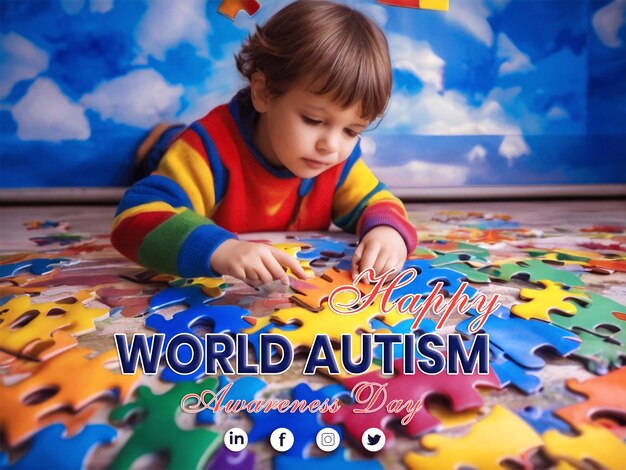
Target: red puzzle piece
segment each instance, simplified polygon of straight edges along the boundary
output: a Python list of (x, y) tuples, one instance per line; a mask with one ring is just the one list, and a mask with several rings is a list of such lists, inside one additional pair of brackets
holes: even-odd
[(218, 8), (218, 12), (226, 16), (232, 20), (234, 20), (236, 16), (239, 12), (243, 10), (250, 16), (254, 15), (259, 9), (261, 5), (255, 0), (222, 0), (222, 1)]

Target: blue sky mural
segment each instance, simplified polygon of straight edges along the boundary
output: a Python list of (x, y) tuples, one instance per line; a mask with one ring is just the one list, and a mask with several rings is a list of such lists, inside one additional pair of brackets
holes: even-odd
[[(626, 0), (450, 0), (449, 12), (419, 10), (379, 5), (373, 0), (345, 1), (369, 15), (383, 27), (388, 36), (394, 69), (394, 90), (386, 116), (378, 126), (363, 135), (364, 156), (382, 180), (393, 186), (438, 186), (540, 184), (626, 183)], [(94, 0), (28, 1), (1, 0), (0, 109), (0, 186), (5, 187), (88, 186), (123, 186), (131, 183), (133, 152), (147, 131), (160, 120), (190, 122), (227, 100), (245, 83), (236, 73), (233, 56), (248, 33), (288, 2), (260, 0), (261, 8), (252, 18), (241, 12), (234, 22), (217, 12), (218, 0)]]

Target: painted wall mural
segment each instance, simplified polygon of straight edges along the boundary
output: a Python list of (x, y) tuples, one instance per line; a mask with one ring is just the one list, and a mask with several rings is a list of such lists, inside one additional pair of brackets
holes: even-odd
[[(363, 146), (365, 158), (382, 180), (394, 187), (432, 186), (626, 183), (626, 0), (450, 0), (450, 11), (411, 9), (361, 0), (345, 2), (369, 15), (383, 27), (388, 37), (394, 66), (394, 90), (386, 116), (377, 127), (364, 133)], [(288, 2), (264, 0), (252, 18), (242, 11), (232, 20), (218, 12), (219, 0), (94, 0), (28, 1), (1, 0), (0, 113), (0, 187), (125, 186), (132, 182), (133, 151), (151, 127), (161, 121), (190, 123), (232, 96), (244, 83), (235, 70), (233, 56), (248, 33)]]

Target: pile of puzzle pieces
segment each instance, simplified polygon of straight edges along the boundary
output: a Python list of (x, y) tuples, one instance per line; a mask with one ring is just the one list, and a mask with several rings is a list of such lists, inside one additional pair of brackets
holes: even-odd
[[(431, 313), (412, 331), (412, 318), (397, 313), (381, 314), (378, 303), (355, 315), (337, 315), (328, 306), (328, 296), (335, 287), (353, 283), (349, 273), (356, 240), (335, 232), (306, 236), (277, 234), (262, 240), (295, 256), (312, 278), (291, 283), (291, 289), (266, 287), (255, 290), (231, 278), (180, 279), (145, 271), (113, 251), (104, 234), (71, 234), (69, 222), (25, 222), (24, 236), (31, 240), (32, 251), (3, 252), (0, 261), (0, 416), (3, 442), (0, 463), (9, 468), (32, 468), (42, 461), (49, 467), (129, 468), (141, 459), (156, 458), (171, 468), (214, 468), (235, 467), (316, 468), (321, 465), (379, 468), (402, 464), (410, 468), (496, 467), (508, 461), (527, 467), (623, 468), (626, 433), (626, 306), (616, 300), (626, 297), (626, 228), (599, 226), (539, 233), (523, 227), (508, 216), (458, 212), (435, 213), (431, 223), (417, 226), (421, 243), (406, 263), (419, 273), (402, 292), (427, 295), (442, 281), (449, 296), (466, 280), (475, 292), (504, 292), (502, 307), (484, 323), (480, 332), (490, 334), (490, 374), (403, 374), (399, 368), (392, 376), (382, 376), (377, 361), (364, 375), (302, 376), (300, 358), (287, 375), (262, 377), (207, 377), (203, 373), (181, 376), (161, 361), (158, 376), (120, 375), (112, 338), (114, 332), (164, 333), (166, 341), (180, 333), (247, 333), (253, 345), (252, 358), (262, 333), (278, 333), (288, 338), (300, 354), (307, 354), (317, 334), (326, 334), (336, 343), (344, 333), (354, 336), (352, 356), (359, 357), (360, 334), (390, 332), (419, 335), (435, 331), (437, 316)], [(230, 384), (229, 397), (242, 400), (273, 397), (308, 401), (341, 398), (344, 403), (337, 414), (243, 413), (233, 416), (206, 410), (194, 416), (181, 412), (180, 399), (188, 393), (214, 392)], [(387, 384), (388, 400), (423, 402), (423, 408), (406, 426), (398, 425), (408, 411), (382, 408), (371, 414), (354, 414), (349, 390), (362, 380)], [(223, 448), (223, 432), (233, 426), (247, 428), (252, 447), (237, 455)], [(328, 456), (314, 452), (316, 432), (329, 425), (343, 437), (342, 446)], [(361, 434), (372, 426), (384, 430), (387, 445), (379, 454), (365, 454), (360, 445)], [(279, 456), (267, 445), (270, 433), (279, 426), (293, 431), (296, 445)], [(470, 340), (471, 311), (440, 330), (442, 335), (455, 332)], [(364, 295), (372, 287), (358, 284)], [(600, 292), (599, 284), (612, 285)]]

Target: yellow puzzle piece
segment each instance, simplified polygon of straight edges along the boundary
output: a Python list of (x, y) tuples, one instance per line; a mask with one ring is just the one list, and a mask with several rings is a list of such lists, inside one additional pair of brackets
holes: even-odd
[(75, 336), (96, 330), (94, 322), (108, 317), (110, 310), (101, 308), (86, 308), (82, 302), (92, 297), (89, 291), (80, 291), (68, 299), (55, 302), (31, 303), (29, 296), (22, 296), (14, 298), (0, 307), (0, 348), (6, 351), (17, 355), (22, 354), (27, 347), (31, 349), (35, 346), (38, 351), (44, 350), (48, 343), (51, 347), (55, 343), (53, 336), (54, 331), (62, 330), (66, 333)]
[(405, 464), (411, 469), (421, 470), (430, 469), (436, 470), (447, 469), (454, 469), (467, 466), (478, 468), (499, 468), (501, 462), (506, 459), (521, 461), (524, 454), (533, 449), (542, 446), (542, 441), (540, 437), (523, 419), (500, 405), (496, 405), (487, 417), (476, 423), (466, 436), (458, 438), (449, 437), (437, 434), (428, 434), (423, 438), (421, 443), (426, 449), (439, 451), (435, 456), (418, 454), (414, 452), (408, 453), (404, 460)]
[(549, 313), (556, 311), (572, 316), (576, 314), (576, 304), (566, 301), (575, 299), (588, 304), (591, 300), (581, 287), (572, 287), (568, 289), (564, 289), (562, 284), (548, 280), (539, 280), (538, 282), (544, 286), (544, 289), (521, 288), (520, 295), (521, 299), (530, 299), (530, 301), (523, 304), (518, 304), (511, 307), (511, 312), (517, 316), (527, 319), (534, 318), (548, 322), (551, 322)]
[(546, 453), (553, 459), (557, 461), (564, 461), (578, 468), (584, 467), (585, 461), (590, 461), (603, 468), (619, 470), (623, 469), (626, 457), (626, 445), (610, 431), (602, 427), (581, 425), (580, 430), (582, 434), (578, 436), (567, 436), (553, 430), (543, 433)]

